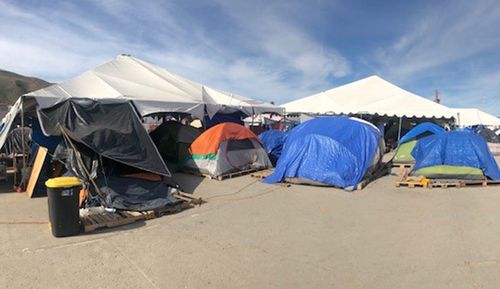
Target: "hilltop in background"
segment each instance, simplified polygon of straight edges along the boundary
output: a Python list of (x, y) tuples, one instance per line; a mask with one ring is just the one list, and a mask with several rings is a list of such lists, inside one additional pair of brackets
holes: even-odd
[(44, 80), (32, 77), (28, 77), (4, 70), (0, 70), (0, 105), (10, 105), (14, 103), (20, 96), (26, 93), (40, 89), (52, 84)]

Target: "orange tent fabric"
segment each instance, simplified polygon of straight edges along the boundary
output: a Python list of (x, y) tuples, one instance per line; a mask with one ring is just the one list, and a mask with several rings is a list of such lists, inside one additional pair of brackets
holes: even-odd
[(191, 145), (189, 149), (190, 153), (199, 155), (210, 154), (216, 154), (219, 148), (221, 142), (228, 140), (259, 139), (253, 132), (241, 125), (233, 123), (221, 123), (209, 129), (200, 135)]

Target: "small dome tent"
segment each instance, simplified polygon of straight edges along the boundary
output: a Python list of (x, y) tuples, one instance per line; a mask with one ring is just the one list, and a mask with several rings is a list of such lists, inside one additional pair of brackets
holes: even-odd
[(395, 155), (393, 161), (395, 163), (414, 163), (415, 161), (411, 154), (411, 153), (417, 142), (420, 139), (433, 134), (438, 134), (446, 132), (443, 128), (433, 123), (428, 122), (424, 122), (416, 126), (403, 136), (398, 142), (398, 147)]
[(422, 175), (431, 178), (472, 179), (482, 179), (489, 178), (495, 180), (500, 180), (500, 170), (485, 141), (481, 136), (466, 132), (449, 132), (441, 134), (433, 135), (420, 140), (413, 149), (412, 154), (416, 161), (412, 175)]
[(275, 165), (281, 154), (284, 143), (286, 140), (287, 133), (283, 131), (275, 130), (267, 130), (258, 136), (268, 154), (271, 161), (273, 165)]
[(306, 121), (289, 132), (280, 158), (273, 173), (263, 181), (267, 183), (287, 182), (334, 186), (345, 188), (354, 188), (362, 181), (364, 177), (379, 166), (384, 149), (384, 141), (381, 133), (376, 127), (369, 123), (358, 119), (345, 117), (322, 117)]
[(264, 169), (273, 167), (262, 145), (255, 134), (243, 126), (233, 123), (221, 123), (207, 130), (203, 133), (193, 142), (189, 148), (189, 155), (184, 164), (184, 169), (188, 171), (195, 171), (215, 177), (230, 173), (252, 169)]
[(175, 121), (168, 121), (163, 123), (150, 133), (150, 136), (165, 162), (181, 163), (189, 155), (188, 148), (195, 139), (201, 135), (202, 131), (189, 125), (184, 125)]

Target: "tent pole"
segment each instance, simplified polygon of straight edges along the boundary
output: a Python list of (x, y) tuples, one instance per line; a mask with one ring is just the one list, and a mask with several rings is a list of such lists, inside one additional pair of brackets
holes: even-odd
[(402, 121), (402, 117), (400, 117), (399, 120), (398, 136), (398, 143), (401, 137)]
[(89, 180), (96, 190), (97, 192), (100, 197), (104, 198), (104, 195), (92, 177), (91, 174), (86, 167), (85, 164), (81, 158), (78, 151), (73, 143), (64, 128), (60, 125), (61, 133), (62, 131), (63, 136), (70, 145), (72, 148), (75, 154), (77, 160), (80, 164), (84, 170), (85, 173), (89, 179)]
[(284, 131), (287, 131), (286, 116), (286, 108), (284, 108), (283, 112), (283, 116), (282, 116)]
[(252, 120), (251, 124), (249, 128), (251, 130), (254, 125), (255, 116), (255, 112), (252, 108)]
[[(26, 166), (25, 151), (26, 151), (25, 144), (25, 134), (24, 111), (24, 99), (22, 99), (21, 104), (21, 122), (22, 132), (21, 136), (22, 146), (22, 166), (21, 177), (23, 178), (26, 170)], [(14, 154), (14, 158), (16, 157)]]

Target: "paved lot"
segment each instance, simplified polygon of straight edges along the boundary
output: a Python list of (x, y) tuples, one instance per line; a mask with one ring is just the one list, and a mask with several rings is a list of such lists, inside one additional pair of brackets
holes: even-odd
[[(262, 184), (247, 176), (220, 182), (204, 180), (186, 175), (177, 175), (182, 185), (209, 201), (202, 206), (181, 213), (98, 233), (58, 239), (52, 237), (47, 226), (46, 198), (28, 199), (20, 193), (0, 193), (0, 288), (309, 288), (454, 288), (500, 288), (500, 187), (420, 190), (394, 187), (395, 176), (388, 176), (378, 180), (362, 191), (351, 193), (337, 189), (302, 186), (285, 187)], [(5, 224), (26, 221), (41, 224)]]

